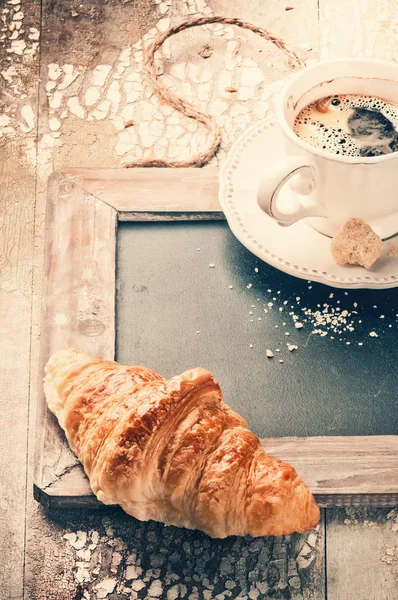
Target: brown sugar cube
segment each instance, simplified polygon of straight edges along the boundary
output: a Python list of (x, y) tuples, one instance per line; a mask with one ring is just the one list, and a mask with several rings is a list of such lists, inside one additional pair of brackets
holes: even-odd
[(360, 265), (368, 269), (374, 264), (381, 254), (383, 246), (383, 242), (370, 226), (361, 219), (357, 218), (352, 218), (345, 223), (334, 237), (331, 244), (331, 251), (334, 261), (340, 265), (349, 264)]

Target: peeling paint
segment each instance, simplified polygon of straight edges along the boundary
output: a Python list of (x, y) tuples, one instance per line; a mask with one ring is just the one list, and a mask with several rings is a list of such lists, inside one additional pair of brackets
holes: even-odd
[(107, 598), (156, 598), (197, 600), (202, 597), (211, 600), (232, 598), (265, 598), (283, 590), (286, 597), (302, 597), (307, 578), (315, 567), (319, 537), (319, 527), (303, 535), (296, 534), (275, 538), (230, 538), (226, 540), (212, 540), (200, 532), (163, 526), (157, 523), (141, 523), (125, 515), (96, 517), (97, 529), (71, 531), (62, 536), (74, 564), (73, 573), (74, 579), (86, 600), (103, 600)]
[[(159, 1), (155, 5), (159, 15), (159, 21), (138, 42), (121, 51), (113, 64), (99, 64), (86, 71), (77, 65), (67, 65), (49, 64), (46, 88), (51, 115), (48, 128), (61, 136), (63, 120), (74, 118), (90, 121), (112, 121), (115, 133), (114, 153), (116, 157), (143, 158), (185, 159), (196, 154), (207, 142), (209, 134), (205, 128), (191, 119), (181, 117), (179, 113), (165, 104), (159, 102), (146, 81), (142, 71), (143, 47), (151, 43), (158, 33), (166, 30), (171, 22), (168, 14), (170, 2)], [(209, 69), (207, 60), (200, 55), (189, 62), (169, 62), (171, 45), (168, 39), (159, 53), (158, 64), (159, 72), (163, 73), (162, 80), (167, 86), (200, 109), (214, 116), (223, 128), (223, 151), (229, 148), (237, 134), (255, 120), (265, 118), (270, 108), (269, 100), (272, 95), (272, 89), (264, 84), (265, 76), (259, 64), (251, 57), (243, 57), (240, 52), (242, 40), (231, 27), (219, 24), (208, 29), (214, 35), (223, 36), (226, 41), (224, 55), (217, 56), (217, 67)], [(184, 12), (210, 14), (211, 10), (205, 0), (191, 0)], [(220, 151), (211, 165), (218, 164), (225, 154)], [(235, 85), (237, 91), (233, 94), (226, 91)], [(131, 121), (129, 132), (125, 130), (124, 123)], [(76, 79), (80, 84), (75, 87)]]

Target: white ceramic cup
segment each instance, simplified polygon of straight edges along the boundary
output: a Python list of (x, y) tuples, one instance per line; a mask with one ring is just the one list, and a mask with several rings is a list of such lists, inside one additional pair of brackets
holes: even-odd
[[(287, 226), (307, 217), (310, 224), (324, 235), (333, 236), (346, 220), (353, 217), (364, 219), (384, 239), (398, 233), (398, 152), (372, 157), (355, 157), (332, 154), (312, 146), (298, 137), (293, 130), (295, 117), (308, 104), (323, 97), (339, 94), (358, 94), (378, 97), (398, 106), (398, 64), (375, 60), (361, 59), (341, 59), (322, 62), (304, 69), (291, 78), (278, 96), (276, 104), (276, 120), (283, 133), (286, 151), (285, 157), (266, 166), (267, 174), (258, 187), (257, 199), (260, 208), (282, 225)], [(288, 207), (278, 205), (278, 196), (286, 184), (296, 193), (290, 193)]]

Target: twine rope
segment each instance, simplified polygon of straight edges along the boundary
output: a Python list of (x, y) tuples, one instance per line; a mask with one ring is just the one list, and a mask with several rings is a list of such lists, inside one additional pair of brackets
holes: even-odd
[(230, 18), (219, 16), (211, 16), (190, 19), (168, 29), (157, 37), (145, 50), (143, 64), (147, 78), (152, 86), (153, 90), (161, 100), (174, 108), (187, 117), (192, 118), (206, 126), (212, 136), (211, 143), (207, 150), (202, 151), (190, 159), (180, 160), (143, 159), (125, 163), (125, 168), (139, 167), (166, 167), (173, 168), (202, 167), (215, 155), (221, 144), (221, 129), (212, 116), (201, 112), (192, 104), (170, 91), (160, 79), (155, 66), (155, 54), (168, 38), (184, 30), (205, 25), (218, 23), (237, 26), (251, 31), (273, 44), (285, 53), (289, 60), (290, 67), (303, 66), (303, 63), (294, 51), (288, 48), (282, 40), (276, 37), (263, 28), (241, 20), (237, 18)]

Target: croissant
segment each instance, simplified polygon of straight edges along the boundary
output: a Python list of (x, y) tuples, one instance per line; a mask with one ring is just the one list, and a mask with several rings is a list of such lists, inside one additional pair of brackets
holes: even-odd
[(293, 468), (280, 460), (267, 455), (243, 418), (222, 402), (221, 389), (210, 371), (197, 368), (167, 380), (146, 367), (122, 366), (115, 362), (99, 360), (72, 349), (65, 349), (55, 353), (47, 363), (44, 387), (48, 406), (64, 430), (71, 448), (83, 465), (94, 494), (104, 504), (118, 504), (129, 514), (142, 521), (155, 520), (170, 525), (202, 530), (212, 537), (222, 538), (232, 535), (268, 536), (302, 532), (315, 526), (320, 518), (319, 510), (311, 493)]

